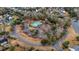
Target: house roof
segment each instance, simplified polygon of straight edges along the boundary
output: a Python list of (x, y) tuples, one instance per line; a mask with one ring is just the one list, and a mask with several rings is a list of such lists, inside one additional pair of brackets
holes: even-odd
[(5, 38), (0, 38), (0, 43), (6, 42), (8, 40)]
[(79, 51), (79, 46), (75, 46), (72, 48), (76, 50), (74, 51)]

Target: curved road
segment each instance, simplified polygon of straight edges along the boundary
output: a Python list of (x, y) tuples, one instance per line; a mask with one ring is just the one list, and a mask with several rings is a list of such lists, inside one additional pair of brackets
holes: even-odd
[[(74, 29), (76, 33), (79, 34), (79, 19), (77, 22), (76, 19), (72, 19), (71, 22), (71, 24), (73, 28), (73, 31)], [(68, 36), (66, 35), (58, 41), (53, 47), (58, 51), (62, 51), (63, 49), (60, 47), (64, 41), (64, 39)]]
[(77, 21), (74, 19), (72, 19), (71, 23), (76, 33), (79, 34), (79, 20)]
[(59, 38), (59, 42), (58, 40), (55, 45), (53, 47), (58, 51), (63, 51), (63, 47), (62, 49), (61, 46), (64, 41), (64, 40), (67, 36), (67, 34), (65, 35), (60, 39)]
[[(14, 31), (12, 34), (21, 41), (32, 46), (42, 46), (41, 43), (35, 43), (28, 41), (28, 39), (23, 37), (18, 33), (16, 32), (16, 28), (15, 26)], [(62, 51), (64, 50), (60, 47), (64, 41), (64, 39), (65, 39), (67, 35), (66, 35), (63, 37), (58, 41), (56, 43), (54, 46), (51, 46), (54, 48), (58, 51)]]
[[(17, 38), (22, 42), (23, 42), (32, 46), (42, 46), (42, 44), (40, 43), (35, 43), (31, 42), (26, 38), (22, 37), (19, 33), (16, 32), (16, 26), (14, 29), (14, 32), (10, 34), (13, 36)], [(51, 46), (54, 48), (58, 51), (63, 51), (63, 49), (59, 46), (62, 45), (62, 42), (63, 44), (65, 37), (68, 35), (66, 35), (58, 41), (56, 43), (54, 46)]]
[(28, 41), (28, 39), (23, 37), (22, 38), (20, 34), (16, 32), (16, 27), (14, 28), (14, 32), (10, 34), (17, 38), (22, 42), (23, 42), (32, 46), (41, 46), (41, 43), (35, 43)]
[[(32, 46), (42, 46), (42, 44), (40, 43), (35, 43), (31, 42), (26, 38), (22, 37), (20, 34), (16, 32), (16, 27), (14, 28), (14, 32), (10, 34), (17, 38), (22, 42), (23, 42)], [(61, 46), (64, 41), (64, 40), (67, 36), (67, 34), (58, 41), (56, 43), (54, 46), (51, 46), (54, 48), (58, 51), (63, 51), (63, 48), (62, 50)]]

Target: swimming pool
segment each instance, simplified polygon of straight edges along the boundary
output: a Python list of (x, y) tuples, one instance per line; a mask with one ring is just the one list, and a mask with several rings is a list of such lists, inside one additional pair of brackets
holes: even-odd
[(39, 21), (35, 21), (31, 23), (31, 26), (36, 27), (37, 27), (43, 24)]

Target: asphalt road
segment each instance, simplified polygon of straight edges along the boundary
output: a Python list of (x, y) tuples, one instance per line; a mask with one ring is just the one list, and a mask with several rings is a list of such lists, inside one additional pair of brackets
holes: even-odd
[[(71, 22), (72, 26), (77, 34), (79, 34), (79, 19), (77, 22), (76, 19), (73, 19)], [(79, 51), (79, 45), (78, 47), (77, 45), (72, 48), (76, 50), (74, 51)]]
[[(16, 28), (15, 28), (13, 33), (10, 34), (19, 39), (19, 41), (23, 42), (32, 46), (42, 46), (41, 43), (35, 43), (28, 41), (28, 39), (23, 37), (18, 33), (16, 32)], [(63, 44), (65, 37), (68, 35), (66, 35), (58, 41), (56, 43), (54, 46), (51, 46), (54, 48), (58, 51), (63, 51), (63, 49), (59, 46), (62, 45), (62, 42)]]
[(67, 36), (67, 34), (65, 35), (60, 39), (59, 38), (59, 42), (58, 40), (55, 45), (53, 47), (58, 51), (63, 51), (63, 48), (62, 50), (61, 46), (64, 41), (64, 40)]
[(76, 21), (74, 18), (71, 22), (73, 29), (74, 27), (75, 32), (79, 34), (79, 21)]
[(41, 43), (35, 43), (31, 42), (26, 38), (22, 37), (19, 33), (16, 32), (16, 27), (13, 33), (10, 34), (17, 38), (22, 42), (23, 42), (32, 46), (41, 46)]

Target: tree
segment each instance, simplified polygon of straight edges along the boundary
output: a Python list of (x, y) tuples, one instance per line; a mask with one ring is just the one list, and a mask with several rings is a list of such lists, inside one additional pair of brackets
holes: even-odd
[(11, 39), (15, 40), (18, 39), (9, 35), (8, 38)]
[(34, 50), (37, 51), (41, 51), (38, 49)]
[(17, 20), (13, 20), (11, 24), (11, 25), (15, 25), (23, 23), (22, 22), (22, 20), (20, 19), (15, 19)]
[(31, 47), (27, 50), (30, 51), (31, 51), (35, 49), (34, 47)]
[(49, 41), (48, 44), (50, 45), (54, 45), (56, 43), (57, 39), (56, 37), (51, 35), (52, 34), (46, 33), (48, 38), (47, 40)]
[(66, 12), (67, 11), (70, 15), (70, 17), (77, 17), (76, 11), (75, 13), (73, 6), (72, 8), (64, 8)]
[(32, 30), (31, 33), (32, 31), (32, 36), (36, 36), (38, 34), (38, 30)]
[(62, 37), (68, 32), (65, 31), (61, 33), (60, 37)]
[(14, 51), (15, 49), (15, 47), (13, 46), (11, 46), (9, 47), (10, 51)]
[(0, 7), (0, 15), (4, 15), (6, 12), (6, 8), (4, 8)]
[(63, 48), (68, 48), (69, 44), (69, 41), (65, 41), (62, 45), (63, 45)]
[(49, 41), (47, 40), (41, 40), (41, 44), (45, 46), (46, 45), (48, 45)]
[(77, 41), (79, 41), (79, 36), (76, 36)]
[(56, 37), (52, 36), (51, 41), (53, 46), (56, 42), (57, 40), (57, 38)]
[(68, 22), (67, 20), (64, 24), (64, 29), (68, 29), (66, 28), (68, 27), (72, 24), (70, 24), (70, 19)]
[(54, 51), (54, 49), (51, 49), (51, 51)]
[(21, 12), (16, 12), (18, 11), (14, 12), (14, 15), (21, 17), (24, 16)]
[(4, 35), (6, 33), (4, 32), (0, 32), (0, 35)]

